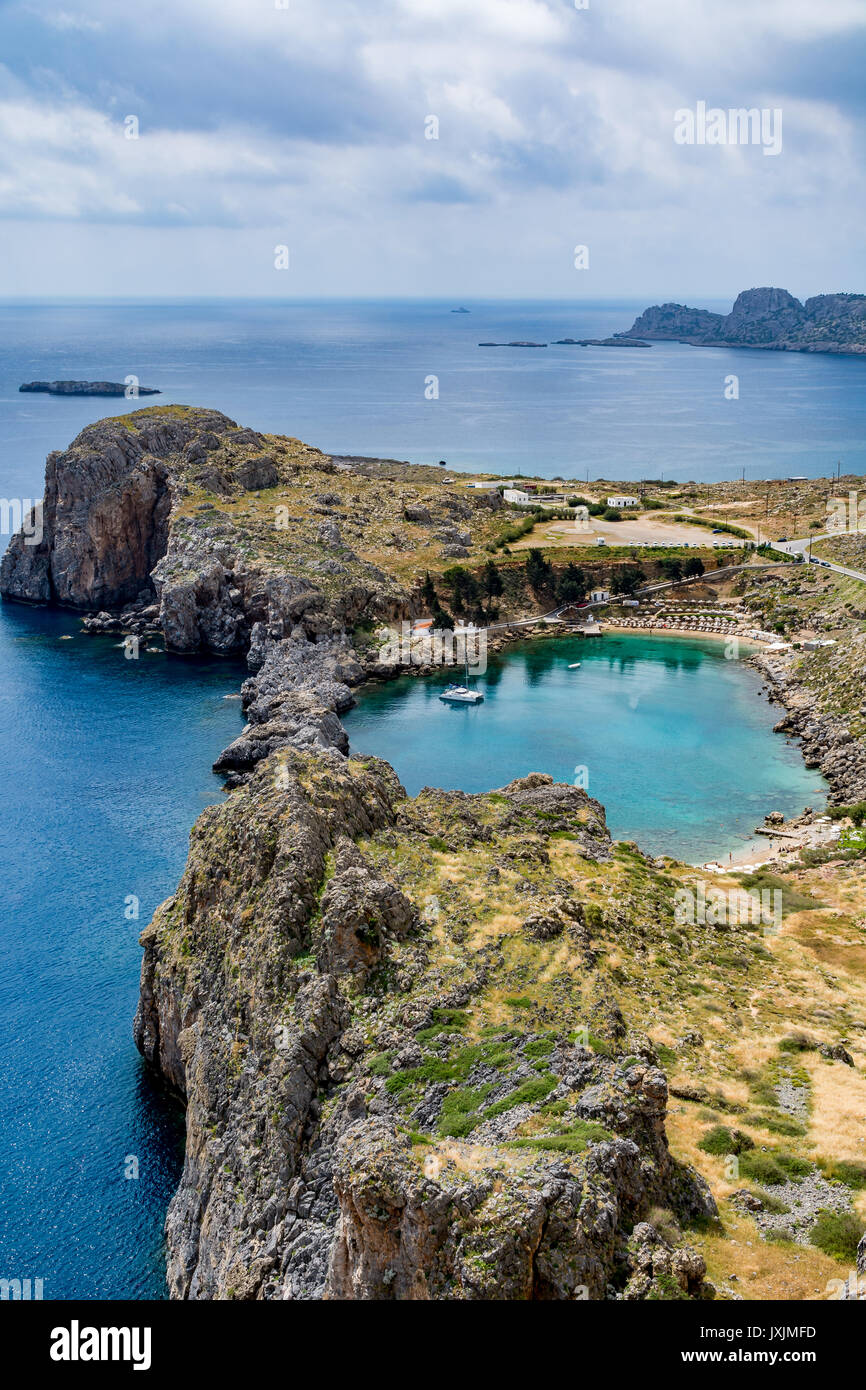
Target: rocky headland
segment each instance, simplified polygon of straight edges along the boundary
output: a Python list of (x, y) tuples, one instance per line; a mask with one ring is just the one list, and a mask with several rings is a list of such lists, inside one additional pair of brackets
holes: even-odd
[(762, 348), (771, 350), (855, 354), (866, 353), (866, 295), (841, 293), (817, 295), (801, 302), (784, 289), (763, 287), (744, 291), (738, 296), (730, 313), (723, 315), (674, 303), (653, 306), (642, 313), (627, 332), (618, 336), (625, 339), (670, 340), (696, 345)]
[[(386, 460), (336, 460), (298, 441), (245, 430), (218, 412), (159, 406), (92, 426), (47, 462), (43, 541), (36, 547), (14, 537), (0, 569), (4, 598), (78, 608), (91, 629), (161, 633), (168, 650), (245, 653), (252, 673), (241, 690), (246, 726), (216, 761), (229, 795), (196, 821), (183, 880), (146, 929), (135, 1043), (186, 1104), (186, 1161), (166, 1222), (169, 1291), (177, 1299), (676, 1299), (733, 1296), (731, 1232), (756, 1234), (754, 1214), (779, 1213), (767, 1185), (808, 1173), (815, 1192), (841, 1172), (806, 1136), (805, 1116), (841, 1066), (858, 1096), (866, 1030), (866, 991), (855, 955), (845, 956), (844, 990), (822, 959), (813, 969), (797, 931), (823, 880), (800, 881), (786, 936), (770, 943), (746, 920), (679, 924), (674, 897), (695, 871), (611, 839), (602, 806), (581, 790), (537, 773), (477, 796), (429, 788), (410, 799), (387, 764), (351, 748), (340, 718), (364, 678), (391, 674), (377, 654), (376, 628), (423, 612), (433, 586), (457, 554), (475, 556), (501, 529), (499, 496), (456, 487), (439, 473)], [(785, 1010), (811, 1026), (797, 1070), (783, 1038)], [(802, 1245), (804, 1278), (821, 1282), (839, 1272), (836, 1260)], [(833, 734), (842, 793), (856, 792), (861, 772)], [(716, 1154), (759, 1153), (729, 1182)], [(777, 1274), (770, 1243), (759, 1286), (772, 1292)], [(807, 1240), (812, 1223), (801, 1218), (790, 1239)], [(817, 710), (798, 729), (809, 748)], [(833, 939), (857, 931), (836, 919)], [(798, 1118), (785, 1110), (794, 1087)], [(784, 681), (766, 668), (781, 698)]]
[[(147, 928), (135, 1041), (187, 1104), (185, 1171), (167, 1218), (169, 1284), (174, 1297), (307, 1298), (585, 1298), (699, 1295), (703, 1287), (704, 1260), (647, 1222), (656, 1207), (685, 1223), (716, 1211), (705, 1182), (671, 1157), (665, 1136), (666, 1080), (651, 1042), (626, 1024), (592, 941), (604, 915), (574, 881), (614, 858), (602, 808), (583, 792), (536, 775), (484, 797), (427, 791), (411, 801), (386, 763), (352, 754), (338, 716), (365, 672), (349, 640), (353, 625), (411, 611), (411, 591), (354, 552), (340, 534), (340, 479), (330, 459), (295, 442), (266, 439), (214, 413), (156, 410), (93, 426), (47, 464), (44, 540), (39, 548), (12, 542), (0, 579), (5, 597), (99, 609), (137, 599), (177, 650), (247, 651), (255, 673), (242, 689), (248, 726), (218, 760), (231, 795), (198, 818), (183, 882)], [(313, 527), (291, 525), (279, 564), (255, 528), (222, 522), (220, 506), (290, 481), (296, 471), (316, 474), (321, 501)], [(401, 502), (403, 513), (424, 529), (455, 525), (445, 492), (433, 499)], [(522, 992), (550, 970), (549, 1001), (524, 1009)]]

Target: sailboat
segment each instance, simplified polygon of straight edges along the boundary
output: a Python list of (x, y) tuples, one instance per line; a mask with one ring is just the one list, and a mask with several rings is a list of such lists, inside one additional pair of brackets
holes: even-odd
[(438, 698), (444, 702), (468, 705), (476, 705), (483, 702), (484, 697), (482, 693), (469, 687), (469, 665), (467, 652), (466, 657), (466, 685), (460, 685), (452, 683), (448, 685)]

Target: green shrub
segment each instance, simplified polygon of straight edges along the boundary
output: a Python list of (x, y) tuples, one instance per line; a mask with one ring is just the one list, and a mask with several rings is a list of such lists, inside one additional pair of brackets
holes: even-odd
[(707, 1131), (698, 1144), (698, 1148), (707, 1153), (715, 1155), (740, 1154), (754, 1148), (754, 1143), (749, 1136), (738, 1130), (732, 1130), (722, 1125), (715, 1125)]
[(688, 1301), (688, 1294), (682, 1290), (674, 1277), (668, 1274), (661, 1273), (654, 1276), (651, 1287), (646, 1296), (648, 1301)]
[(777, 1162), (790, 1179), (797, 1180), (806, 1177), (812, 1170), (814, 1165), (808, 1160), (791, 1155), (783, 1151), (778, 1151), (775, 1156)]
[(466, 1011), (458, 1009), (438, 1008), (433, 1011), (434, 1021), (438, 1024), (446, 1024), (456, 1031), (463, 1029), (467, 1024), (469, 1015)]
[(811, 1233), (811, 1243), (833, 1259), (853, 1265), (857, 1256), (857, 1248), (866, 1228), (861, 1220), (853, 1211), (841, 1213), (823, 1209), (819, 1214)]
[(772, 1154), (754, 1150), (741, 1156), (739, 1160), (739, 1169), (741, 1175), (764, 1186), (771, 1186), (782, 1185), (788, 1180), (784, 1171), (777, 1163)]
[(439, 1134), (443, 1136), (462, 1137), (469, 1133), (480, 1121), (478, 1110), (492, 1087), (488, 1085), (476, 1088), (463, 1088), (453, 1091), (445, 1098), (437, 1128)]

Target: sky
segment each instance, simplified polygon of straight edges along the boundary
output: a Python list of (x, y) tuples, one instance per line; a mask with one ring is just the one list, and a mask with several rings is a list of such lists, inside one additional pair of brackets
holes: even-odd
[[(801, 297), (827, 291), (866, 290), (863, 268), (866, 5), (863, 0), (210, 0), (154, 0), (133, 7), (112, 0), (0, 0), (0, 296), (399, 296), (681, 300), (726, 298), (754, 285), (780, 285)], [(781, 150), (771, 155), (758, 143), (678, 143), (676, 113), (695, 112), (702, 101), (709, 109), (757, 108), (779, 123)]]

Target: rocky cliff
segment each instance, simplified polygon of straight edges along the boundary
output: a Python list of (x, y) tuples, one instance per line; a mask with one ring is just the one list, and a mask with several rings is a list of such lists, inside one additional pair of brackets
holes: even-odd
[(651, 1042), (627, 1026), (592, 938), (604, 917), (586, 880), (615, 870), (602, 808), (581, 791), (536, 774), (486, 796), (427, 790), (410, 801), (387, 764), (350, 753), (336, 715), (357, 668), (345, 645), (282, 641), (243, 690), (249, 729), (222, 757), (234, 791), (198, 819), (183, 882), (147, 928), (135, 1041), (187, 1101), (187, 1144), (183, 1177), (167, 1218), (169, 1285), (174, 1298), (549, 1299), (706, 1296), (703, 1259), (647, 1219), (661, 1209), (685, 1225), (716, 1210), (704, 1181), (672, 1159), (665, 1135), (667, 1084)]
[(162, 631), (168, 651), (248, 652), (252, 666), (260, 664), (270, 643), (295, 631), (310, 637), (334, 635), (359, 624), (406, 617), (417, 599), (419, 565), (441, 570), (443, 561), (467, 557), (492, 537), (499, 494), (466, 493), (433, 470), (387, 460), (333, 458), (298, 441), (242, 428), (220, 412), (173, 406), (144, 409), (87, 427), (66, 450), (47, 459), (42, 538), (32, 546), (23, 532), (13, 538), (0, 565), (0, 592), (6, 600), (67, 606), (94, 614), (89, 630)]
[[(309, 487), (323, 488), (335, 470), (330, 458), (297, 442), (270, 438), (239, 427), (219, 412), (159, 406), (89, 426), (62, 452), (52, 453), (47, 460), (42, 540), (31, 546), (23, 533), (13, 537), (0, 566), (0, 591), (7, 600), (57, 604), (97, 613), (125, 607), (130, 621), (159, 604), (157, 621), (170, 651), (250, 652), (260, 660), (268, 642), (297, 628), (309, 635), (339, 631), (364, 616), (372, 620), (403, 611), (407, 591), (377, 566), (351, 552), (334, 524), (322, 524), (331, 507), (310, 505)], [(298, 497), (298, 515), (290, 516), (286, 502)]]
[(722, 315), (671, 303), (651, 307), (638, 317), (629, 331), (621, 336), (625, 339), (676, 340), (696, 345), (737, 346), (808, 352), (866, 353), (866, 294), (830, 294), (813, 297), (802, 303), (783, 289), (764, 287), (741, 292), (730, 314)]

